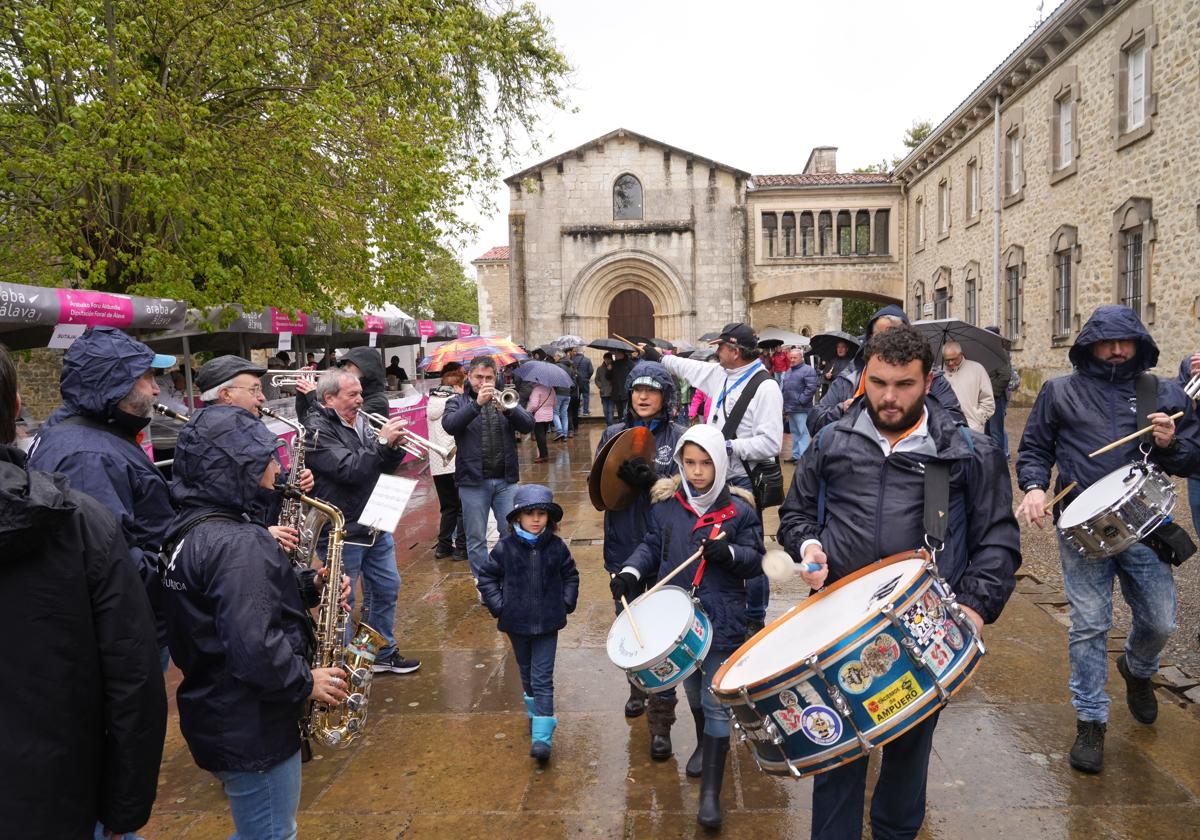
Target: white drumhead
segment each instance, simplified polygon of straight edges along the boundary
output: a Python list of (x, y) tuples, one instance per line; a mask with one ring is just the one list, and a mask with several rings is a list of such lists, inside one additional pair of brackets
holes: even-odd
[[(872, 614), (879, 614), (879, 606), (892, 602), (921, 574), (924, 564), (921, 559), (910, 559), (887, 565), (863, 576), (822, 597), (802, 605), (781, 625), (773, 629), (756, 643), (727, 669), (717, 689), (735, 689), (761, 681), (798, 663), (821, 650)], [(877, 600), (874, 595), (886, 587), (888, 594)]]
[(676, 640), (691, 623), (694, 615), (693, 603), (688, 593), (678, 587), (666, 586), (656, 592), (641, 596), (629, 605), (645, 646), (638, 645), (626, 612), (616, 618), (607, 639), (607, 651), (612, 662), (622, 668), (636, 668), (649, 663), (674, 647)]
[(1084, 490), (1063, 510), (1058, 523), (1058, 528), (1067, 528), (1074, 527), (1111, 508), (1126, 495), (1127, 491), (1137, 485), (1136, 481), (1126, 484), (1125, 479), (1129, 474), (1131, 468), (1126, 466), (1107, 474)]

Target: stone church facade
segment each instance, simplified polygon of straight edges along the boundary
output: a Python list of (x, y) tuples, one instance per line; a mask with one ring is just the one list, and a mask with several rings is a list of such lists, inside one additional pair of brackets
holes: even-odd
[(839, 327), (842, 296), (902, 303), (913, 317), (956, 317), (982, 326), (997, 322), (1012, 339), (1026, 397), (1047, 377), (1068, 370), (1067, 350), (1090, 311), (1103, 303), (1126, 302), (1138, 309), (1162, 348), (1160, 372), (1167, 373), (1200, 344), (1200, 6), (1191, 0), (1066, 0), (891, 173), (837, 173), (835, 148), (818, 147), (798, 175), (754, 175), (633, 132), (617, 130), (510, 177), (509, 242), (476, 259), (482, 329), (535, 345), (569, 332), (592, 338), (616, 333), (690, 340), (733, 319), (810, 334)]

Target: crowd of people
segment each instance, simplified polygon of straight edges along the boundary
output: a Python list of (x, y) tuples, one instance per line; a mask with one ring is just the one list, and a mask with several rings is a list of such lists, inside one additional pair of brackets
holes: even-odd
[[(870, 319), (861, 347), (843, 340), (818, 369), (789, 347), (762, 357), (756, 332), (745, 323), (728, 323), (716, 335), (713, 361), (665, 353), (651, 343), (608, 353), (596, 369), (579, 349), (540, 348), (534, 355), (567, 373), (568, 386), (524, 382), (486, 355), (443, 367), (429, 400), (429, 467), (441, 511), (434, 557), (467, 561), (481, 603), (508, 637), (519, 670), (534, 760), (550, 762), (558, 717), (553, 699), (557, 637), (580, 602), (580, 573), (559, 530), (568, 516), (549, 486), (520, 482), (521, 440), (544, 462), (551, 444), (577, 434), (595, 384), (605, 420), (596, 455), (621, 433), (644, 427), (653, 439), (652, 457), (628, 457), (615, 470), (632, 501), (604, 513), (603, 561), (615, 613), (699, 555), (691, 587), (712, 628), (712, 648), (682, 684), (697, 739), (685, 773), (699, 780), (698, 823), (719, 830), (731, 717), (710, 689), (716, 669), (742, 644), (763, 630), (769, 604), (763, 512), (780, 506), (778, 541), (815, 593), (890, 555), (935, 544), (937, 567), (980, 637), (1002, 614), (1021, 562), (1020, 523), (1040, 527), (1108, 473), (1139, 460), (1189, 481), (1194, 514), (1200, 499), (1200, 425), (1184, 385), (1200, 372), (1200, 354), (1183, 359), (1178, 379), (1153, 377), (1159, 349), (1135, 313), (1125, 306), (1100, 306), (1082, 328), (1070, 352), (1073, 371), (1042, 386), (1017, 450), (1016, 475), (1023, 497), (1015, 509), (1003, 423), (1012, 371), (989, 371), (949, 341), (935, 367), (933, 349), (900, 308), (889, 305)], [(393, 536), (358, 523), (376, 482), (404, 460), (405, 421), (388, 417), (386, 390), (406, 375), (368, 347), (309, 361), (321, 374), (296, 386), (295, 412), (305, 431), (304, 463), (282, 471), (275, 437), (262, 422), (264, 367), (234, 355), (209, 359), (194, 377), (204, 404), (180, 429), (170, 481), (149, 460), (139, 441), (161, 392), (158, 377), (176, 363), (116, 329), (96, 326), (73, 343), (62, 359), (61, 406), (40, 429), (27, 455), (14, 444), (20, 401), (15, 365), (0, 349), (0, 543), (9, 548), (0, 564), (1, 625), (11, 643), (4, 710), (23, 723), (0, 751), (6, 766), (23, 768), (0, 793), (0, 815), (30, 838), (134, 837), (151, 815), (166, 728), (165, 673), (173, 661), (184, 676), (176, 693), (181, 731), (197, 765), (215, 775), (229, 800), (238, 838), (295, 838), (304, 751), (301, 723), (311, 703), (343, 704), (352, 690), (351, 673), (316, 662), (312, 610), (337, 586), (336, 601), (379, 633), (374, 674), (413, 674), (422, 664), (403, 655), (394, 627), (401, 584)], [(1080, 772), (1101, 772), (1109, 699), (1105, 689), (1114, 578), (1133, 613), (1133, 628), (1116, 663), (1133, 719), (1152, 726), (1158, 711), (1151, 681), (1176, 621), (1172, 564), (1187, 558), (1189, 541), (1163, 530), (1107, 558), (1085, 558), (1064, 539), (1060, 551), (1071, 621), (1068, 648), (1076, 729), (1069, 764)], [(868, 820), (875, 837), (914, 838), (924, 821), (927, 771), (938, 717), (934, 712), (886, 744)], [(863, 826), (868, 762), (860, 758), (814, 777), (812, 837), (858, 838)], [(648, 692), (631, 679), (623, 715), (648, 720), (650, 757), (660, 762), (674, 755), (675, 690)], [(282, 486), (340, 508), (348, 528), (333, 544), (328, 527), (308, 536), (281, 520)], [(345, 576), (327, 581), (322, 560), (336, 544)], [(1094, 458), (1095, 450), (1145, 426), (1149, 433)], [(942, 520), (931, 526), (930, 499), (946, 498)], [(294, 562), (309, 537), (316, 564)], [(782, 461), (796, 464), (788, 487)]]

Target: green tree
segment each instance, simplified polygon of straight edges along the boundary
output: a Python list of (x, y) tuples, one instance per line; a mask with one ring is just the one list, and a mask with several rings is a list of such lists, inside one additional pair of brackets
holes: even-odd
[(905, 153), (892, 159), (892, 169), (896, 168), (911, 151), (915, 149), (930, 136), (934, 127), (931, 121), (918, 119), (914, 121), (910, 127), (906, 129), (902, 141), (907, 150)]
[(0, 10), (0, 278), (174, 297), (199, 305), (232, 301), (320, 311), (403, 300), (432, 274), (447, 247), (470, 233), (455, 211), (475, 190), (486, 190), (518, 149), (530, 144), (537, 115), (546, 107), (561, 107), (568, 64), (532, 5), (493, 7), (485, 0), (133, 0), (8, 0)]
[(878, 304), (866, 300), (851, 298), (842, 298), (842, 324), (841, 329), (851, 335), (861, 335), (865, 333), (870, 316), (879, 308)]
[(420, 281), (408, 284), (400, 295), (392, 302), (409, 314), (417, 318), (478, 323), (478, 303), (475, 283), (468, 278), (462, 265), (453, 253), (443, 249), (434, 253), (427, 262), (427, 270)]

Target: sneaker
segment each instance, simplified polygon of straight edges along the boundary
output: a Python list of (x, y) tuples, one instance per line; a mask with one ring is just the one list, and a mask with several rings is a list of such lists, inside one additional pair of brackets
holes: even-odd
[(1088, 721), (1078, 720), (1077, 725), (1077, 737), (1070, 753), (1070, 765), (1077, 770), (1089, 773), (1098, 773), (1102, 770), (1104, 741), (1106, 730), (1106, 724), (1098, 721)]
[(444, 559), (450, 557), (453, 553), (451, 549), (443, 548), (439, 546), (435, 548), (434, 559)]
[(451, 555), (452, 559), (456, 561), (464, 561), (468, 559), (468, 554), (466, 548), (455, 548)]
[(1117, 660), (1117, 669), (1125, 681), (1127, 690), (1127, 703), (1133, 717), (1139, 722), (1146, 725), (1153, 724), (1157, 718), (1158, 706), (1151, 678), (1136, 677), (1129, 671), (1125, 655), (1123, 653)]
[(399, 651), (395, 650), (389, 656), (378, 658), (372, 666), (373, 673), (387, 673), (406, 674), (414, 672), (420, 668), (420, 661), (405, 659)]

